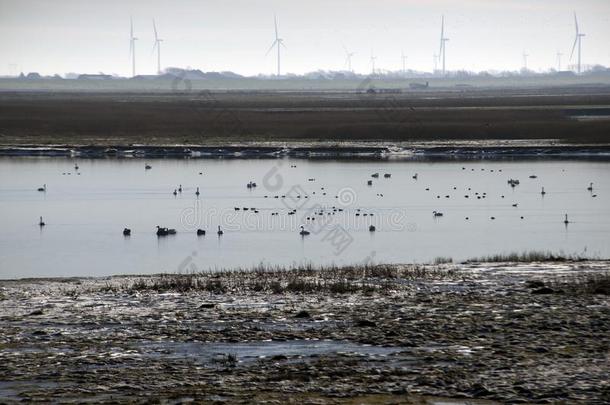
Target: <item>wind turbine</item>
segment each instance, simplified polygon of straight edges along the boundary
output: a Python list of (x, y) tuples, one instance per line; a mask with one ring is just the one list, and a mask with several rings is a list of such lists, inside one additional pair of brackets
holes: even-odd
[(442, 74), (445, 75), (445, 68), (446, 64), (445, 63), (446, 59), (445, 57), (446, 45), (445, 43), (450, 39), (445, 37), (444, 30), (444, 15), (442, 16), (441, 31), (439, 57), (440, 58), (442, 58)]
[(558, 51), (556, 54), (557, 58), (557, 71), (560, 72), (561, 70), (561, 58), (563, 55), (562, 53)]
[(343, 49), (344, 49), (346, 55), (346, 59), (345, 63), (348, 67), (349, 72), (353, 72), (352, 67), (352, 58), (355, 54), (355, 52), (349, 52), (347, 48), (343, 45)]
[(438, 59), (439, 59), (437, 54), (435, 52), (433, 55), (433, 60), (434, 68), (433, 73), (436, 73), (438, 69)]
[(529, 54), (528, 54), (524, 51), (522, 55), (523, 59), (523, 69), (526, 70), (528, 69), (527, 60), (527, 59), (529, 56)]
[(404, 53), (404, 50), (402, 53), (401, 51), (402, 68), (402, 73), (405, 74), (406, 72), (406, 63), (407, 57)]
[(376, 74), (375, 73), (375, 62), (377, 58), (374, 54), (372, 50), (371, 52), (370, 61), (372, 69), (372, 75)]
[(156, 27), (155, 21), (153, 18), (153, 25), (154, 35), (155, 39), (153, 47), (153, 51), (154, 53), (156, 47), (157, 53), (157, 73), (161, 75), (161, 57), (160, 55), (161, 51), (160, 46), (161, 48), (161, 42), (163, 42), (163, 39), (159, 38), (158, 35)]
[(135, 77), (136, 73), (135, 50), (135, 41), (139, 39), (135, 37), (134, 38), (133, 29), (133, 21), (131, 16), (130, 19), (130, 54), (132, 58), (132, 77)]
[(576, 47), (578, 44), (578, 52), (577, 71), (580, 75), (581, 71), (581, 39), (586, 35), (582, 33), (580, 33), (576, 14), (574, 11), (575, 33), (575, 38), (573, 46), (570, 57), (571, 61)]
[(283, 39), (279, 38), (278, 31), (277, 19), (275, 15), (274, 14), (275, 32), (275, 39), (271, 46), (267, 52), (266, 54), (267, 54), (275, 47), (277, 47), (277, 75), (279, 78), (281, 71), (280, 69), (281, 65), (281, 59), (280, 48), (282, 45), (285, 49), (286, 48), (283, 42)]

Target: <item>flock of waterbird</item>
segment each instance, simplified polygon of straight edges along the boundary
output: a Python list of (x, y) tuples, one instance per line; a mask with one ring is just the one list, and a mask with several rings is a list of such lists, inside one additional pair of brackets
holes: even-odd
[[(319, 207), (314, 210), (308, 210), (312, 213), (303, 219), (307, 224), (311, 224), (316, 220), (316, 216), (325, 216), (334, 215), (338, 213), (344, 212), (344, 208), (333, 206), (330, 208)], [(178, 232), (172, 228), (156, 226), (156, 236), (161, 237), (170, 235), (174, 235)], [(361, 208), (355, 209), (355, 217), (373, 217), (375, 213), (363, 212)], [(239, 207), (235, 206), (234, 211), (249, 211), (257, 214), (261, 211), (254, 207)], [(487, 198), (487, 192), (475, 192), (472, 196), (479, 200)], [(511, 178), (507, 182), (510, 187), (514, 188), (520, 185), (520, 180)], [(311, 234), (305, 229), (305, 225), (301, 225), (299, 234), (303, 237)], [(172, 193), (175, 196), (183, 193), (183, 187), (181, 183)], [(264, 198), (284, 199), (288, 196), (283, 195), (264, 195)], [(594, 191), (593, 182), (590, 182), (586, 190), (590, 192), (593, 198), (598, 196), (592, 192)], [(245, 185), (249, 189), (254, 189), (258, 186), (255, 181), (250, 181)], [(442, 212), (435, 210), (431, 212), (434, 218), (445, 216)], [(308, 194), (298, 194), (290, 197), (297, 199), (309, 198)], [(205, 236), (207, 231), (203, 229), (197, 229), (196, 236)], [(123, 229), (123, 235), (127, 237), (131, 235), (131, 229), (127, 227)], [(47, 185), (44, 183), (42, 187), (37, 188), (38, 192), (47, 192)], [(297, 211), (296, 207), (287, 211), (288, 216), (295, 215)], [(222, 236), (224, 232), (219, 224), (216, 232), (218, 236)], [(379, 179), (381, 175), (377, 172), (370, 175), (372, 179)], [(567, 226), (570, 222), (566, 212), (563, 223)], [(376, 227), (373, 224), (369, 225), (369, 232), (376, 232)], [(41, 215), (38, 226), (43, 227), (46, 225)], [(543, 197), (547, 194), (543, 185), (539, 194)], [(201, 193), (199, 187), (196, 187), (195, 195), (198, 199)], [(391, 179), (391, 173), (384, 173), (383, 179)], [(320, 187), (321, 195), (326, 196), (325, 187)], [(280, 215), (280, 211), (273, 211), (270, 216), (276, 216)], [(418, 180), (418, 173), (415, 173), (411, 176), (413, 180)], [(145, 170), (153, 169), (151, 165), (145, 163)], [(373, 186), (373, 180), (367, 180), (367, 186)], [(78, 175), (79, 166), (75, 163), (74, 167)], [(529, 179), (536, 179), (538, 175), (530, 175)], [(465, 194), (464, 198), (469, 199), (472, 194)], [(511, 207), (518, 207), (518, 203), (513, 203)], [(376, 196), (383, 197), (383, 193), (377, 193)], [(448, 199), (452, 196), (448, 194), (443, 197)], [(489, 220), (495, 220), (496, 216), (491, 216)], [(467, 187), (467, 192), (472, 191), (471, 187)], [(308, 181), (315, 181), (315, 178), (309, 178)], [(426, 186), (425, 191), (430, 191), (430, 188)], [(290, 168), (296, 168), (296, 165), (291, 165)], [(452, 190), (458, 190), (455, 185)], [(436, 198), (441, 199), (440, 193)], [(480, 171), (485, 171), (485, 168), (481, 168)], [(466, 166), (461, 168), (466, 171)], [(489, 171), (494, 173), (494, 168)], [(497, 170), (502, 173), (502, 168)], [(337, 200), (339, 195), (334, 195)], [(524, 220), (524, 215), (519, 217)], [(312, 195), (317, 193), (313, 190)], [(465, 220), (469, 221), (468, 215)], [(471, 167), (471, 171), (476, 170)], [(199, 172), (200, 176), (204, 172)], [(499, 196), (504, 199), (504, 195)]]

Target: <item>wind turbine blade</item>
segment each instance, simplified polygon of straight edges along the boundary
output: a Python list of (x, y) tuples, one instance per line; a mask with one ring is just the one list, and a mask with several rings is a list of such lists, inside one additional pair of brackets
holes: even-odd
[(268, 55), (270, 51), (274, 48), (277, 42), (277, 40), (275, 40), (272, 44), (268, 50), (265, 55)]
[(578, 40), (578, 34), (575, 38), (575, 39), (570, 55), (570, 59), (571, 61), (573, 56)]
[(158, 37), (155, 21), (153, 18), (153, 25), (155, 41), (156, 42), (158, 41)]
[(275, 33), (275, 36), (276, 40), (279, 38), (278, 31), (277, 18), (275, 14), (274, 16)]
[(131, 16), (130, 17), (130, 38), (133, 38), (133, 20)]
[(287, 48), (283, 42), (284, 41), (280, 41), (279, 44), (283, 47), (285, 48), (283, 49), (287, 49)]
[(579, 33), (579, 28), (576, 14), (574, 11), (574, 18), (576, 34), (577, 36)]

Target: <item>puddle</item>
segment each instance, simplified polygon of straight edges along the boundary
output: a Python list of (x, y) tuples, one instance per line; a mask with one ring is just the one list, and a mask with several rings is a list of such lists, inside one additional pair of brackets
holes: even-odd
[(365, 356), (386, 356), (406, 349), (398, 347), (384, 347), (360, 344), (343, 341), (321, 340), (292, 340), (288, 341), (266, 341), (235, 343), (211, 343), (189, 342), (145, 342), (137, 346), (143, 351), (143, 355), (176, 358), (183, 358), (195, 361), (199, 363), (211, 363), (228, 354), (235, 355), (240, 363), (251, 362), (261, 358), (266, 358), (281, 355), (288, 357), (305, 357), (336, 353)]

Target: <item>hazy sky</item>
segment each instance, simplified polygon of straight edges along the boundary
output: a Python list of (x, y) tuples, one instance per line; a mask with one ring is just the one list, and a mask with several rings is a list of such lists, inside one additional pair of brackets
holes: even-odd
[(139, 39), (136, 44), (137, 73), (152, 74), (156, 69), (156, 57), (152, 53), (153, 42), (152, 19), (156, 19), (160, 36), (165, 40), (162, 45), (162, 66), (189, 67), (210, 71), (230, 70), (242, 74), (273, 73), (275, 68), (275, 54), (264, 55), (274, 39), (273, 14), (277, 14), (281, 36), (287, 48), (283, 54), (283, 71), (299, 73), (321, 69), (336, 70), (345, 68), (345, 55), (342, 44), (354, 52), (353, 67), (357, 72), (369, 72), (371, 50), (377, 57), (377, 68), (395, 71), (401, 67), (401, 51), (408, 56), (407, 67), (420, 70), (432, 70), (434, 53), (438, 52), (441, 15), (445, 14), (445, 29), (450, 40), (447, 44), (447, 70), (519, 69), (523, 64), (522, 52), (529, 53), (528, 67), (540, 71), (556, 65), (558, 51), (563, 53), (563, 68), (567, 65), (574, 36), (573, 11), (577, 12), (581, 29), (586, 35), (583, 39), (583, 64), (610, 64), (610, 0), (354, 0), (108, 0), (0, 0), (0, 74), (35, 71), (45, 74), (73, 72), (130, 74), (129, 41), (129, 16), (133, 15), (135, 34)]

